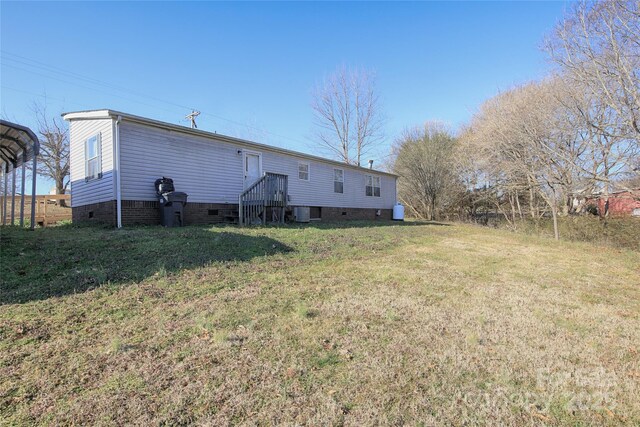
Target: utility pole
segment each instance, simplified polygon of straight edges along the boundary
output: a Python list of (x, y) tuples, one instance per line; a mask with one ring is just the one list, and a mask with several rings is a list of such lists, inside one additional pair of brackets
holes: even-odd
[(195, 122), (196, 117), (200, 115), (200, 112), (195, 110), (192, 110), (191, 114), (188, 114), (185, 118), (190, 120), (192, 129), (196, 129), (197, 127), (196, 120)]

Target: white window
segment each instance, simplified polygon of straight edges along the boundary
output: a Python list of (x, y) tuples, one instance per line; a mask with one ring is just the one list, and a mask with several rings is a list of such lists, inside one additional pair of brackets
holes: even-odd
[(337, 193), (343, 193), (344, 187), (344, 171), (341, 169), (334, 169), (334, 192)]
[(380, 176), (365, 175), (366, 191), (366, 196), (380, 197)]
[(101, 141), (100, 134), (96, 134), (85, 141), (85, 180), (99, 178), (102, 176), (101, 165)]
[(309, 180), (309, 163), (302, 162), (298, 162), (298, 175), (300, 180), (310, 181)]

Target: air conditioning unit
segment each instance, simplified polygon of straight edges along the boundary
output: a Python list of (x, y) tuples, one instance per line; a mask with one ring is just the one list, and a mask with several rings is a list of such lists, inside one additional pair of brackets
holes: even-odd
[(294, 210), (294, 216), (295, 222), (303, 223), (307, 223), (310, 222), (310, 208), (308, 207), (295, 207)]

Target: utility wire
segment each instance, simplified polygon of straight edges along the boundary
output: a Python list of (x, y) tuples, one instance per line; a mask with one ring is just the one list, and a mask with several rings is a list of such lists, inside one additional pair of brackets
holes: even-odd
[(131, 102), (137, 103), (143, 105), (153, 108), (158, 108), (168, 112), (173, 110), (168, 110), (163, 108), (157, 107), (155, 105), (129, 98), (114, 94), (105, 90), (98, 89), (83, 85), (57, 77), (51, 76), (35, 71), (24, 68), (19, 67), (11, 64), (2, 64), (5, 66), (37, 75), (50, 79), (64, 83), (72, 85), (77, 87), (91, 91), (102, 93)]
[[(113, 90), (125, 93), (136, 97), (161, 103), (184, 110), (194, 111), (195, 110), (191, 107), (132, 90), (125, 87), (87, 76), (20, 55), (0, 49), (3, 59), (2, 64), (18, 70), (29, 72), (47, 78), (88, 90), (102, 93), (131, 102), (137, 103), (152, 108), (175, 114), (175, 111), (160, 107), (156, 104), (151, 104), (119, 95), (113, 94)], [(297, 143), (307, 147), (309, 142), (299, 140), (244, 123), (229, 119), (219, 115), (202, 111), (201, 114), (239, 126), (275, 137)], [(75, 80), (80, 80), (88, 84), (99, 86), (112, 90), (107, 91), (78, 84)], [(36, 96), (44, 96), (3, 85), (1, 86), (11, 90), (20, 91)], [(33, 68), (37, 71), (27, 68), (22, 68), (12, 64), (6, 64), (6, 59), (24, 66)], [(44, 74), (42, 72), (56, 74), (63, 77), (75, 79), (74, 81), (64, 80), (66, 79)], [(378, 155), (378, 160), (383, 160), (393, 155), (392, 153), (385, 155)], [(88, 105), (75, 102), (71, 102), (77, 105), (87, 106)], [(47, 96), (47, 98), (54, 99), (54, 98)]]
[[(182, 108), (192, 109), (188, 107), (175, 103), (157, 98), (120, 86), (90, 77), (89, 77), (57, 67), (46, 64), (42, 62), (4, 51), (0, 51), (5, 55), (5, 60), (9, 60), (15, 62), (43, 71), (50, 72), (66, 77), (70, 77), (74, 79), (78, 79), (91, 84), (105, 87), (109, 89), (116, 90), (144, 98)], [(64, 81), (70, 84), (79, 86), (74, 80), (74, 82)], [(18, 59), (7, 57), (7, 55), (14, 56), (21, 59)], [(35, 71), (22, 69), (24, 71), (34, 72)], [(47, 77), (52, 78), (54, 77), (44, 75)], [(17, 68), (14, 64), (13, 68)], [(29, 62), (22, 61), (24, 60), (29, 61)]]
[(16, 88), (2, 84), (0, 87), (4, 89), (11, 90), (20, 93), (22, 93), (47, 99), (58, 101), (66, 104), (67, 103), (80, 106), (84, 108), (91, 108), (86, 104), (66, 100), (62, 98), (53, 97), (46, 94), (40, 94), (33, 92), (21, 89)]
[[(79, 84), (75, 81), (71, 81), (51, 75), (43, 74), (46, 73), (56, 74), (63, 77), (81, 80), (86, 83), (126, 93), (144, 99), (158, 102), (182, 109), (191, 110), (194, 108), (145, 94), (114, 84), (73, 72), (32, 59), (3, 50), (0, 50), (3, 56), (3, 65), (22, 71), (28, 72), (88, 90), (104, 93), (111, 96), (150, 107), (160, 109), (164, 111), (174, 113), (174, 111), (161, 108), (155, 105), (114, 94), (114, 93)], [(219, 115), (203, 111), (201, 114), (239, 126), (252, 130), (265, 133), (278, 138), (302, 144), (306, 146), (309, 142), (306, 142), (233, 120)], [(6, 64), (6, 59), (29, 68), (23, 68), (13, 64)]]

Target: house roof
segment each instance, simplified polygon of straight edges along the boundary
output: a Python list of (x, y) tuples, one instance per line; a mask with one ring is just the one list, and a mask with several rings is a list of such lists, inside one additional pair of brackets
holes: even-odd
[(63, 119), (68, 121), (77, 120), (104, 119), (121, 117), (121, 119), (156, 127), (215, 139), (240, 145), (252, 149), (267, 150), (275, 152), (332, 164), (345, 168), (374, 172), (378, 174), (397, 177), (397, 175), (387, 172), (344, 163), (339, 161), (273, 146), (230, 136), (174, 124), (134, 115), (117, 111), (106, 109), (99, 109), (97, 110), (91, 110), (63, 113), (62, 115)]
[[(615, 189), (608, 194), (611, 196), (613, 196), (621, 194), (628, 193), (632, 195), (636, 193), (640, 193), (640, 187), (636, 187), (638, 188), (620, 189)], [(596, 195), (602, 195), (604, 194), (603, 190), (593, 194)]]
[(37, 136), (27, 127), (0, 119), (0, 159), (4, 165), (6, 171), (10, 163), (14, 169), (22, 165), (22, 163), (33, 159), (34, 155), (38, 154), (40, 145)]

